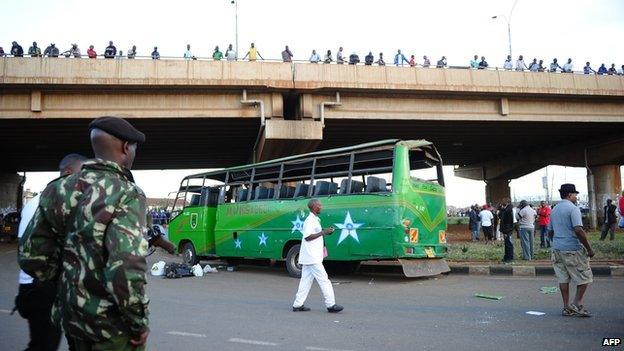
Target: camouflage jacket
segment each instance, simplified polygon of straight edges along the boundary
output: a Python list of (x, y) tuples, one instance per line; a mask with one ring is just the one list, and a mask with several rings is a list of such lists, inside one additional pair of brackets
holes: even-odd
[(120, 335), (137, 336), (148, 328), (148, 300), (145, 295), (147, 243), (142, 234), (145, 227), (145, 196), (141, 189), (134, 184), (131, 173), (113, 162), (96, 159), (85, 162), (80, 173), (56, 180), (49, 184), (42, 194), (39, 206), (20, 243), (19, 257), (20, 265), (24, 271), (40, 280), (50, 280), (59, 279), (58, 295), (52, 313), (54, 322), (62, 322), (62, 326), (71, 336), (84, 340), (98, 342)]

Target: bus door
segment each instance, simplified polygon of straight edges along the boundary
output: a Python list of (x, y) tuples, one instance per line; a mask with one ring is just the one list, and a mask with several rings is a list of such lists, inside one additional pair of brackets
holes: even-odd
[(191, 240), (194, 244), (197, 255), (210, 255), (215, 254), (215, 237), (214, 233), (216, 218), (216, 213), (219, 191), (219, 187), (202, 187), (200, 194), (193, 194), (191, 198), (191, 203), (180, 215), (182, 218), (182, 226), (183, 236)]

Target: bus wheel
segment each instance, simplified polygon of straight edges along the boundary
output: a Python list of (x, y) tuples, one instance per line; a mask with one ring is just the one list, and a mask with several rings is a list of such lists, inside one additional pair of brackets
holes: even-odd
[(286, 267), (288, 272), (291, 277), (297, 278), (301, 278), (301, 265), (298, 264), (298, 261), (300, 249), (300, 244), (296, 244), (290, 248), (287, 254), (286, 259)]
[(183, 262), (188, 265), (192, 266), (198, 263), (199, 260), (198, 260), (194, 246), (191, 242), (185, 242), (182, 247), (182, 252)]

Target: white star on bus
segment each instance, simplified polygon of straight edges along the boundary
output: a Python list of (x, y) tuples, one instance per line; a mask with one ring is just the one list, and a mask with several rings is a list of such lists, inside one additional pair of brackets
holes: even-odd
[(266, 247), (267, 245), (266, 240), (268, 239), (268, 235), (267, 237), (264, 232), (260, 235), (262, 236), (258, 236), (259, 240), (260, 240), (259, 245), (259, 246), (264, 245)]
[(235, 248), (240, 249), (242, 249), (241, 244), (242, 244), (241, 240), (237, 238), (234, 242), (235, 244)]
[(347, 212), (344, 223), (340, 224), (339, 222), (334, 224), (339, 228), (337, 229), (341, 229), (341, 233), (337, 244), (339, 244), (343, 241), (349, 236), (359, 243), (359, 240), (356, 229), (360, 228), (364, 223), (354, 223), (348, 210)]
[(291, 222), (293, 225), (292, 230), (291, 228), (291, 233), (293, 233), (296, 231), (298, 231), (303, 234), (302, 231), (303, 227), (303, 223), (304, 223), (301, 219), (299, 215), (297, 215), (297, 217), (295, 221), (291, 221)]

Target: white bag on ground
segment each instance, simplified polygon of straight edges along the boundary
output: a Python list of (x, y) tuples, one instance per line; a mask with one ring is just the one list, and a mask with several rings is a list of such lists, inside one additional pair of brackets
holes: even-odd
[(153, 264), (151, 268), (151, 275), (156, 276), (163, 276), (165, 273), (165, 267), (166, 263), (164, 261), (160, 261), (158, 262)]
[(203, 271), (205, 273), (214, 273), (218, 272), (217, 268), (214, 268), (207, 264), (208, 265), (204, 266)]
[(196, 277), (202, 277), (204, 274), (204, 272), (200, 264), (195, 264), (197, 265), (192, 266), (191, 271)]

